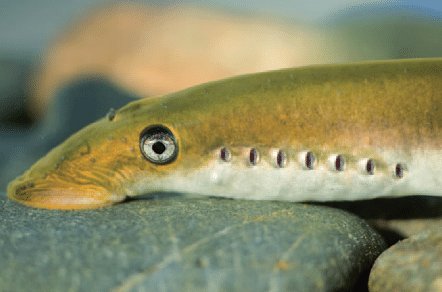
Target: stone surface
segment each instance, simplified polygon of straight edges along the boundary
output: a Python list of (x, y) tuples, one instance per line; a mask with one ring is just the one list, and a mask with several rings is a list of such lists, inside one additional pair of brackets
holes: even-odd
[(374, 261), (385, 247), (383, 240), (361, 219), (344, 211), (322, 206), (315, 206), (283, 202), (249, 201), (209, 198), (197, 198), (171, 194), (156, 198), (144, 198), (103, 209), (76, 211), (58, 211), (29, 208), (0, 196), (0, 280), (2, 291), (116, 291), (193, 291), (197, 290), (224, 291), (342, 291), (350, 290), (360, 277), (364, 277)]
[(386, 251), (377, 259), (370, 275), (369, 286), (371, 292), (384, 291), (382, 292), (395, 291), (411, 291), (415, 292), (434, 291), (442, 291), (442, 229), (440, 225), (413, 236), (398, 243)]
[(321, 203), (316, 203), (323, 205), (348, 211), (364, 219), (378, 232), (383, 236), (389, 246), (395, 245), (398, 241), (420, 233), (431, 228), (442, 225), (442, 198), (429, 196), (406, 196), (408, 197), (388, 198), (381, 198), (368, 200), (352, 201), (345, 201)]

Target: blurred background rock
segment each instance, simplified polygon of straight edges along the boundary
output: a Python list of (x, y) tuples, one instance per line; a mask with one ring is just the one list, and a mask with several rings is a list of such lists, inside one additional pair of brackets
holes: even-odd
[(23, 172), (39, 158), (74, 132), (106, 114), (111, 107), (119, 108), (133, 99), (172, 92), (201, 83), (241, 74), (312, 64), (422, 57), (440, 57), (442, 44), (442, 3), (426, 1), (390, 1), (382, 2), (352, 1), (283, 1), (193, 1), (189, 2), (159, 1), (120, 2), (112, 1), (27, 1), (0, 3), (0, 187), (4, 190), (8, 181)]

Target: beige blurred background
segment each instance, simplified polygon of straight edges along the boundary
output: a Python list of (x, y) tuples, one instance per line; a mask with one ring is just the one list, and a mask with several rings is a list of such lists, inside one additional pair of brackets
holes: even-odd
[[(236, 75), (311, 64), (422, 57), (441, 57), (442, 37), (442, 27), (441, 12), (422, 1), (419, 6), (407, 1), (392, 1), (371, 3), (364, 1), (321, 1), (305, 3), (296, 1), (276, 1), (271, 4), (261, 1), (236, 2), (227, 0), (220, 2), (147, 2), (110, 2), (106, 1), (77, 3), (73, 12), (64, 19), (58, 19), (38, 38), (38, 29), (28, 26), (28, 30), (36, 29), (36, 34), (32, 34), (22, 28), (33, 42), (10, 38), (14, 29), (0, 29), (0, 38), (16, 44), (24, 52), (35, 54), (35, 62), (26, 82), (29, 94), (27, 105), (36, 120), (45, 116), (48, 106), (59, 91), (73, 81), (95, 76), (105, 78), (124, 90), (140, 97), (159, 95), (183, 89), (194, 85)], [(54, 7), (44, 12), (49, 18), (62, 9), (53, 3)], [(7, 51), (8, 47), (1, 43), (0, 52)], [(20, 33), (20, 27), (16, 27), (16, 34)]]

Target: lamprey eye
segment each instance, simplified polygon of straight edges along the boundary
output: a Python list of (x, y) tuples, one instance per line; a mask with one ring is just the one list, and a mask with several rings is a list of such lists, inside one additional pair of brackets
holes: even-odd
[(163, 126), (159, 125), (154, 125), (146, 128), (141, 132), (140, 137), (140, 149), (145, 158), (151, 162), (157, 164), (166, 164), (171, 162), (177, 157), (178, 151), (178, 144), (174, 136), (170, 130)]

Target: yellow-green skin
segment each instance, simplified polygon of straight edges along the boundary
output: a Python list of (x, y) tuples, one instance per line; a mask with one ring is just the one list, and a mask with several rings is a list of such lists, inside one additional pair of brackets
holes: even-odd
[[(24, 204), (35, 207), (61, 209), (95, 208), (120, 202), (127, 197), (157, 192), (172, 191), (239, 198), (299, 201), (310, 200), (352, 200), (383, 196), (398, 196), (414, 194), (442, 196), (442, 132), (442, 59), (437, 58), (304, 67), (241, 76), (197, 86), (172, 94), (135, 101), (120, 109), (114, 117), (105, 117), (76, 133), (37, 162), (32, 168), (9, 184), (7, 196)], [(149, 125), (163, 125), (173, 133), (178, 143), (179, 150), (177, 158), (169, 164), (157, 165), (147, 160), (139, 150), (140, 133)], [(334, 154), (339, 154), (346, 159), (345, 171), (334, 171), (327, 159)], [(277, 167), (271, 154), (277, 148), (285, 151), (288, 161), (284, 168)], [(306, 169), (300, 156), (303, 151), (311, 151), (317, 157), (314, 169)], [(372, 175), (360, 169), (360, 162), (368, 158), (373, 159), (377, 167)], [(248, 157), (250, 148), (257, 149), (261, 159), (256, 167), (249, 164)], [(231, 161), (223, 162), (218, 153), (223, 146), (233, 155)], [(400, 163), (407, 171), (401, 179), (394, 174), (396, 163)]]

